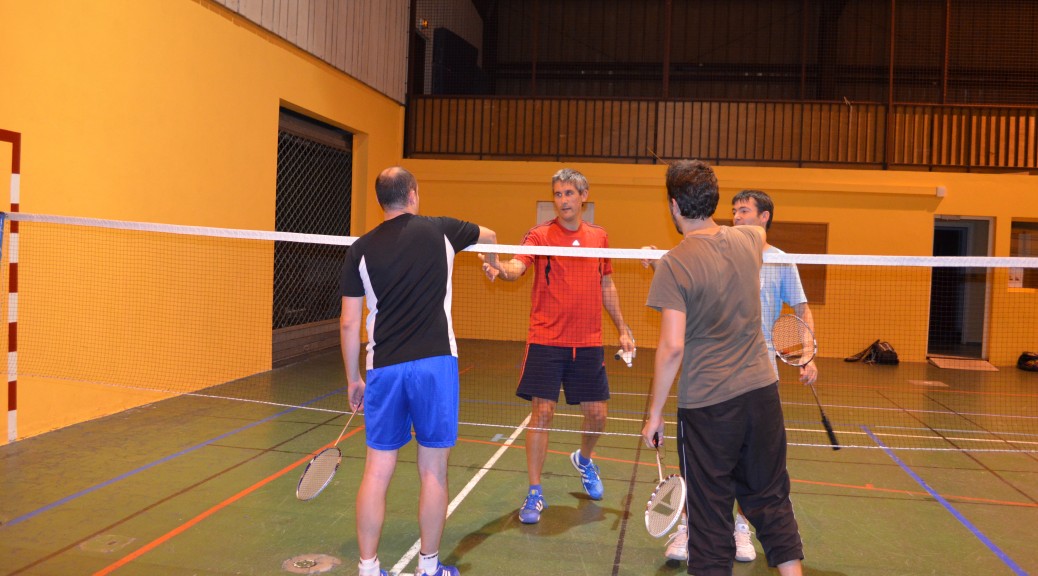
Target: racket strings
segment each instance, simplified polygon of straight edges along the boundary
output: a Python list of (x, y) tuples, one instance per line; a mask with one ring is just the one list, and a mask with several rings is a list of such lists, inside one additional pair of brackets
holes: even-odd
[(792, 316), (782, 316), (775, 322), (772, 332), (772, 342), (776, 352), (781, 358), (790, 363), (795, 364), (806, 356), (813, 356), (814, 351), (813, 336), (805, 323)]
[(324, 489), (333, 477), (341, 462), (341, 452), (336, 446), (322, 451), (314, 457), (301, 477), (297, 490), (297, 497), (302, 500), (308, 500), (314, 497)]
[(780, 325), (777, 324), (773, 333), (773, 343), (777, 351), (789, 355), (794, 353), (801, 354), (805, 348), (806, 332), (796, 323), (788, 322), (784, 322)]
[(685, 491), (681, 476), (674, 475), (667, 478), (659, 484), (648, 502), (646, 512), (646, 526), (649, 534), (658, 538), (671, 529), (684, 509), (685, 501)]

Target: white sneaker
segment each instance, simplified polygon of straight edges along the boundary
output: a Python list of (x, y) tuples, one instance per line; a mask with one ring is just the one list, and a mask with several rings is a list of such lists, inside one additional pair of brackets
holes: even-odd
[(741, 562), (748, 562), (753, 561), (756, 557), (756, 552), (751, 538), (751, 534), (747, 520), (741, 514), (737, 514), (736, 518), (734, 536), (736, 548), (735, 560)]
[(680, 561), (687, 561), (688, 557), (688, 534), (686, 525), (680, 523), (676, 529), (669, 537), (665, 555), (668, 559)]

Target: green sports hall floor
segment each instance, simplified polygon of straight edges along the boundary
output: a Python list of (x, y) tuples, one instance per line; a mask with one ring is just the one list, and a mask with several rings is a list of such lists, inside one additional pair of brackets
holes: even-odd
[[(0, 574), (47, 575), (203, 575), (356, 574), (354, 498), (364, 460), (363, 419), (359, 416), (342, 444), (344, 461), (330, 488), (311, 502), (300, 502), (293, 495), (297, 480), (312, 452), (333, 441), (344, 424), (341, 362), (336, 352), (214, 389), (215, 395), (263, 400), (270, 404), (184, 395), (0, 447)], [(958, 450), (866, 449), (856, 419), (869, 413), (864, 388), (886, 397), (914, 382), (943, 382), (944, 390), (918, 386), (907, 393), (931, 402), (946, 402), (941, 392), (982, 388), (993, 373), (942, 370), (909, 362), (890, 370), (821, 359), (819, 392), (846, 448), (836, 452), (820, 446), (792, 445), (788, 454), (794, 504), (806, 550), (805, 573), (813, 576), (1038, 574), (1038, 454), (1033, 441), (1029, 452), (969, 452)], [(524, 439), (518, 427), (526, 413), (514, 397), (516, 351), (470, 341), (462, 344), (462, 420), (495, 425), (463, 425), (450, 465), (452, 508), (440, 552), (442, 561), (457, 565), (463, 574), (654, 575), (685, 574), (685, 566), (663, 559), (664, 539), (651, 539), (644, 530), (643, 509), (657, 476), (654, 456), (635, 437), (651, 373), (650, 353), (641, 354), (632, 370), (609, 362), (613, 392), (610, 429), (620, 434), (603, 437), (595, 453), (607, 489), (603, 501), (589, 501), (567, 456), (580, 442), (577, 433), (553, 433), (543, 482), (549, 506), (538, 525), (522, 525), (515, 516), (526, 486)], [(412, 574), (417, 537), (414, 442), (403, 450), (391, 490), (380, 554), (384, 568)], [(1009, 403), (1024, 439), (1038, 440), (1038, 376), (1004, 367), (998, 374), (998, 398)], [(814, 428), (808, 437), (791, 431), (790, 440), (820, 437), (816, 409), (808, 392), (784, 370), (782, 392), (788, 429)], [(735, 565), (734, 575), (773, 574), (761, 553), (755, 562)], [(573, 427), (560, 416), (556, 425)]]

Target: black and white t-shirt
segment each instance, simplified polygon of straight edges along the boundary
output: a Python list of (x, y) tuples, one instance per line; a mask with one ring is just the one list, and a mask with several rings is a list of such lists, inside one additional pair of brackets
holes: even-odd
[(451, 277), (455, 254), (478, 241), (480, 231), (478, 225), (448, 217), (432, 217), (404, 214), (383, 223), (358, 239), (348, 250), (341, 274), (341, 294), (348, 297), (366, 296), (368, 311), (366, 326), (368, 337), (366, 366), (368, 370), (429, 357), (448, 355), (457, 356), (457, 348), (450, 315), (452, 294)]

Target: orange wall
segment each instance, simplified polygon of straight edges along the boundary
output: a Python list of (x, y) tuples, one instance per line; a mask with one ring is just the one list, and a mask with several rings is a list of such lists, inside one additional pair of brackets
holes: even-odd
[[(517, 243), (533, 222), (535, 201), (549, 199), (549, 177), (562, 164), (541, 162), (402, 160), (403, 109), (396, 103), (236, 16), (203, 0), (132, 2), (39, 0), (0, 3), (0, 85), (0, 127), (23, 134), (22, 212), (264, 230), (273, 229), (278, 108), (285, 105), (355, 133), (353, 229), (359, 235), (382, 220), (371, 183), (380, 169), (401, 162), (419, 176), (423, 213), (455, 215), (496, 229), (502, 243)], [(1038, 179), (1029, 176), (733, 167), (717, 168), (722, 187), (721, 215), (727, 215), (727, 198), (738, 189), (755, 186), (774, 194), (779, 220), (828, 223), (830, 253), (929, 255), (935, 214), (993, 218), (993, 255), (1008, 255), (1010, 218), (1038, 219)], [(597, 222), (609, 229), (613, 247), (668, 246), (678, 242), (664, 203), (663, 166), (574, 163), (590, 178)], [(870, 337), (890, 337), (907, 319), (921, 328), (895, 344), (908, 359), (919, 359), (925, 350), (925, 279), (895, 308), (878, 298), (851, 309), (828, 303), (817, 310), (823, 355), (841, 356), (869, 342), (849, 326), (867, 326)], [(36, 382), (21, 382), (18, 435), (24, 437), (149, 402), (155, 395), (55, 381)], [(528, 284), (490, 285), (480, 278), (473, 255), (459, 256), (458, 302), (470, 297), (501, 305), (475, 310), (456, 304), (458, 332), (467, 337), (524, 338)], [(1035, 347), (1023, 334), (1037, 323), (1034, 292), (995, 289), (991, 301), (1030, 311), (1010, 336), (997, 331), (1010, 313), (993, 304), (990, 339), (1002, 364), (1012, 351)], [(63, 328), (45, 319), (73, 313), (56, 298), (23, 306), (18, 321), (36, 335), (21, 346), (23, 357), (36, 347), (36, 356), (61, 361), (47, 337)], [(261, 370), (270, 358), (270, 323), (261, 313), (223, 325), (224, 337), (252, 343), (242, 350)], [(650, 273), (631, 266), (622, 305), (643, 346), (651, 346), (654, 315), (643, 306)], [(253, 271), (245, 305), (269, 311), (268, 269)], [(6, 183), (10, 146), (0, 144), (0, 175)], [(57, 277), (33, 276), (26, 267), (23, 285), (62, 280)], [(234, 271), (216, 270), (217, 282), (234, 283)], [(75, 352), (85, 361), (99, 352), (88, 345)], [(146, 280), (154, 270), (140, 264), (135, 280)], [(116, 367), (112, 379), (126, 378), (131, 367)], [(888, 295), (901, 287), (896, 283), (883, 287)], [(6, 348), (6, 331), (0, 331), (0, 346)], [(943, 199), (936, 196), (938, 185), (947, 189)], [(105, 314), (94, 319), (105, 329)]]
[[(44, 0), (0, 3), (0, 86), (0, 128), (22, 133), (21, 212), (178, 224), (268, 230), (274, 228), (278, 117), (280, 105), (293, 108), (355, 133), (353, 229), (361, 230), (380, 213), (364, 192), (380, 168), (399, 162), (403, 130), (403, 109), (399, 104), (225, 10), (204, 1), (123, 2)], [(156, 395), (53, 381), (37, 382), (24, 375), (19, 383), (18, 437), (23, 437), (142, 404)], [(60, 362), (92, 366), (117, 383), (134, 377), (134, 366), (100, 365), (98, 361), (131, 341), (102, 344), (97, 336), (75, 334), (81, 345), (72, 350), (56, 350), (50, 335), (69, 328), (50, 320), (84, 312), (59, 296), (52, 301), (23, 297), (19, 308), (21, 371), (35, 362)], [(240, 339), (256, 344), (243, 352), (260, 370), (270, 366), (270, 312), (222, 324), (213, 338)], [(261, 310), (270, 310), (270, 272), (259, 266), (245, 280), (256, 287), (247, 297)], [(95, 329), (145, 342), (163, 342), (158, 332), (129, 335), (104, 324), (115, 320), (100, 313)], [(63, 280), (34, 274), (32, 266), (23, 266), (22, 289)], [(121, 305), (112, 294), (98, 293), (94, 312)], [(157, 272), (144, 263), (124, 283), (147, 281)], [(0, 171), (9, 171), (10, 146), (0, 143)], [(98, 286), (97, 270), (86, 270), (80, 286)], [(228, 269), (212, 288), (243, 280)], [(26, 239), (21, 260), (42, 257)], [(176, 361), (157, 346), (156, 365)], [(6, 210), (9, 176), (0, 187), (0, 204)], [(216, 350), (209, 349), (192, 361), (203, 367)], [(190, 311), (191, 300), (166, 303)]]
[[(931, 256), (935, 215), (994, 219), (991, 256), (1009, 256), (1009, 224), (1013, 218), (1038, 218), (1038, 206), (1019, 199), (1038, 197), (1038, 178), (1029, 176), (883, 171), (865, 171), (718, 166), (716, 170), (722, 190), (717, 217), (730, 218), (730, 197), (743, 188), (766, 189), (775, 199), (777, 220), (829, 224), (828, 251), (832, 254)], [(877, 338), (890, 340), (905, 361), (925, 361), (930, 289), (927, 269), (840, 268), (829, 266), (826, 304), (813, 305), (821, 356), (844, 357), (857, 352)], [(418, 176), (423, 213), (456, 215), (496, 230), (502, 244), (517, 244), (534, 222), (536, 201), (550, 201), (550, 176), (564, 164), (527, 162), (406, 160), (404, 164)], [(606, 227), (614, 248), (638, 248), (651, 243), (665, 249), (680, 241), (666, 209), (663, 166), (568, 163), (585, 174), (591, 185), (589, 200), (595, 203), (595, 223)], [(460, 337), (524, 340), (528, 313), (529, 279), (491, 285), (480, 277), (476, 258), (464, 254), (458, 259), (455, 294), (480, 300), (478, 309), (455, 305), (455, 323)], [(1035, 330), (1027, 328), (1038, 325), (1038, 295), (1035, 290), (1009, 289), (1003, 272), (990, 280), (991, 291), (988, 336), (990, 360), (999, 365), (1012, 364), (1021, 351), (1035, 348)], [(654, 347), (659, 316), (644, 306), (651, 274), (635, 266), (614, 262), (625, 318), (634, 330), (640, 346)], [(606, 320), (605, 338), (615, 338), (615, 331)]]

